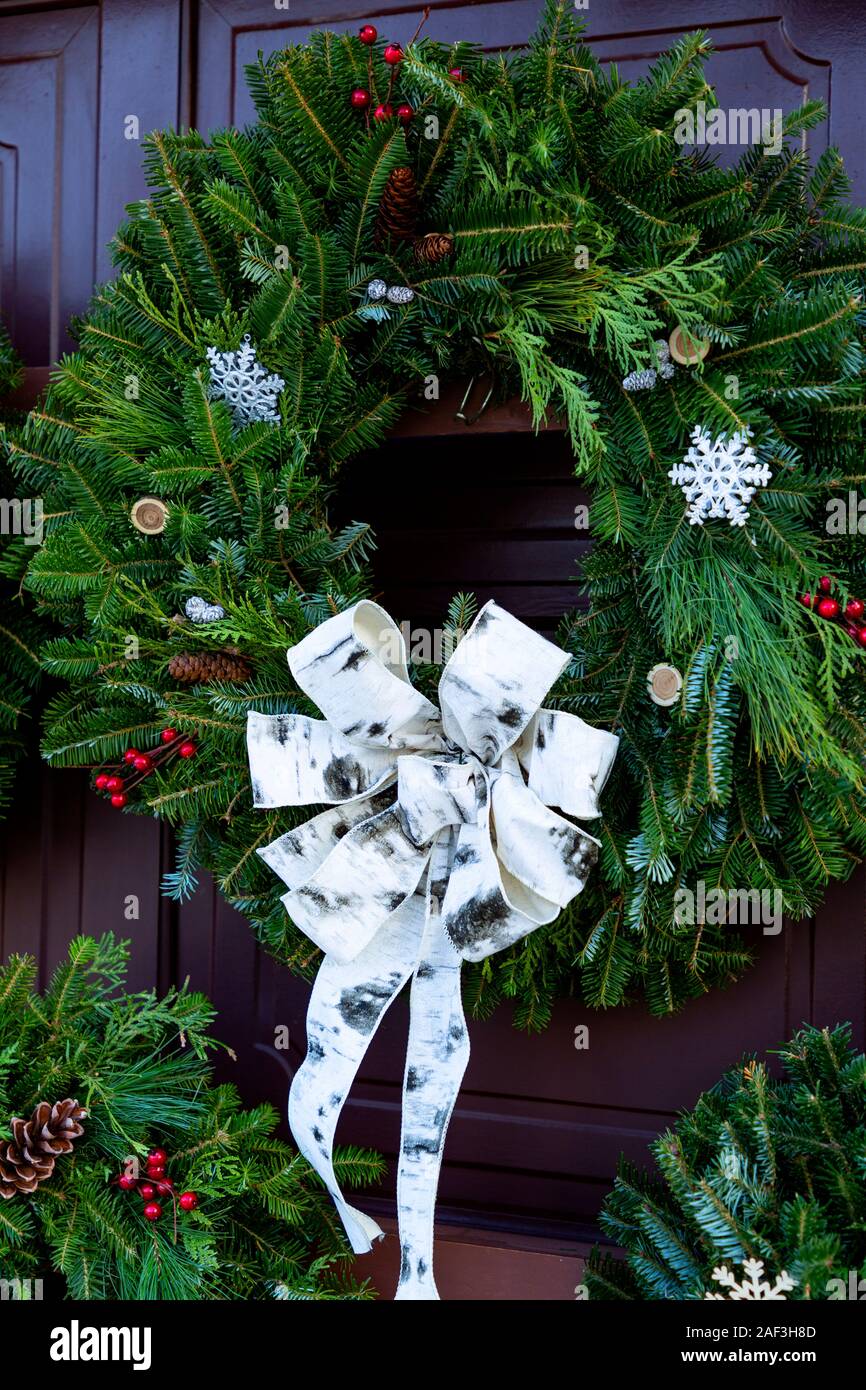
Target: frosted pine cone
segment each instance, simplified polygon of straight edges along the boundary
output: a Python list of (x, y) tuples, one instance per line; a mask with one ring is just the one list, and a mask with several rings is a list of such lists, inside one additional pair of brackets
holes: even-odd
[(657, 378), (657, 373), (653, 368), (633, 371), (624, 378), (622, 384), (625, 389), (629, 391), (647, 390), (655, 386)]

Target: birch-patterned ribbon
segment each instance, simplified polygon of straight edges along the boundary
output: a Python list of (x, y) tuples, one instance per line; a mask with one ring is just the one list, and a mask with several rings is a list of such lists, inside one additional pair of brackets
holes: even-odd
[(332, 807), (258, 851), (289, 887), (283, 901), (291, 918), (325, 954), (309, 1003), (307, 1056), (291, 1084), (288, 1119), (297, 1145), (326, 1183), (356, 1254), (383, 1234), (374, 1221), (346, 1203), (333, 1173), (333, 1143), (339, 1115), (367, 1048), (386, 1010), (408, 980), (412, 981), (398, 1181), (398, 1209), (402, 1258), (397, 1300), (438, 1299), (432, 1268), (434, 1208), (445, 1135), (470, 1053), (460, 991), (461, 959), (478, 961), (553, 920), (582, 887), (598, 852), (598, 842), (551, 807), (581, 819), (599, 816), (598, 797), (616, 755), (618, 739), (567, 713), (539, 707), (568, 661), (568, 654), (489, 601), (443, 668), (438, 709), (410, 685), (402, 633), (380, 605), (364, 600), (320, 625), (287, 653), (292, 676), (325, 716), (323, 721), (296, 714), (248, 714), (248, 747), (254, 802), (260, 808), (325, 803)]

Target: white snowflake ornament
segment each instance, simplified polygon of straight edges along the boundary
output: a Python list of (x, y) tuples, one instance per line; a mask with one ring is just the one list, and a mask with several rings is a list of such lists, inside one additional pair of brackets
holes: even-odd
[(706, 519), (727, 518), (732, 526), (744, 526), (748, 518), (748, 506), (758, 486), (765, 486), (773, 475), (766, 464), (758, 465), (755, 451), (748, 442), (753, 433), (748, 427), (731, 435), (719, 435), (715, 440), (700, 427), (696, 427), (691, 436), (693, 442), (682, 463), (676, 465), (667, 473), (671, 481), (681, 488), (689, 505), (687, 512), (691, 524), (703, 525)]
[(210, 369), (209, 398), (222, 400), (229, 406), (235, 425), (240, 428), (256, 421), (280, 423), (280, 417), (276, 407), (279, 395), (286, 383), (278, 374), (268, 375), (257, 359), (256, 351), (247, 333), (239, 350), (220, 353), (214, 346), (207, 349), (207, 357)]
[(795, 1281), (783, 1270), (772, 1285), (764, 1277), (764, 1266), (763, 1261), (751, 1258), (744, 1261), (741, 1266), (743, 1277), (742, 1282), (738, 1282), (735, 1274), (725, 1265), (714, 1267), (711, 1278), (728, 1291), (726, 1293), (705, 1291), (705, 1300), (757, 1300), (784, 1301), (795, 1286)]

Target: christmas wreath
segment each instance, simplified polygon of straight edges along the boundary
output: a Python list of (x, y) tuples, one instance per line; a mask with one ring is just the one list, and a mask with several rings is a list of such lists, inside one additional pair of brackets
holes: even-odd
[[(600, 871), (555, 924), (472, 969), (467, 984), (476, 1013), (512, 997), (521, 1024), (539, 1025), (576, 978), (590, 1004), (615, 1005), (640, 990), (659, 1013), (738, 975), (749, 956), (717, 911), (688, 912), (688, 893), (770, 892), (792, 917), (813, 913), (829, 880), (846, 877), (866, 844), (863, 557), (855, 520), (862, 495), (865, 215), (847, 205), (848, 181), (834, 149), (810, 167), (801, 136), (824, 118), (814, 101), (787, 115), (781, 139), (750, 147), (732, 169), (681, 143), (682, 113), (716, 101), (704, 75), (707, 35), (688, 35), (631, 86), (586, 49), (568, 5), (551, 0), (529, 48), (506, 58), (419, 37), (402, 51), (365, 26), (358, 37), (322, 32), (248, 70), (259, 121), (246, 131), (153, 134), (146, 143), (150, 197), (132, 206), (113, 247), (119, 272), (77, 326), (79, 350), (59, 364), (45, 402), (8, 442), (19, 476), (46, 498), (47, 539), (29, 558), (26, 588), (68, 634), (47, 644), (44, 665), (64, 683), (47, 711), (43, 751), (54, 766), (88, 766), (114, 805), (166, 818), (177, 830), (178, 862), (166, 888), (182, 898), (205, 866), (267, 945), (295, 968), (313, 972), (317, 954), (286, 919), (277, 882), (255, 853), (307, 813), (252, 810), (244, 738), (247, 712), (314, 711), (286, 673), (286, 647), (372, 591), (372, 533), (362, 521), (333, 530), (327, 508), (345, 461), (372, 452), (432, 381), (493, 373), (500, 394), (526, 400), (536, 423), (558, 417), (573, 444), (576, 473), (591, 492), (588, 610), (564, 619), (558, 638), (574, 658), (546, 702), (619, 734), (622, 748), (605, 794)], [(471, 596), (457, 595), (447, 621), (459, 636), (472, 612)], [(434, 669), (412, 671), (422, 692), (435, 689)]]

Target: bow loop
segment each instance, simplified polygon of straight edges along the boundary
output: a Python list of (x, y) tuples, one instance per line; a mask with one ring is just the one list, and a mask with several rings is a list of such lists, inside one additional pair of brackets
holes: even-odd
[(466, 751), (474, 753), (484, 764), (492, 765), (517, 741), (538, 710), (546, 694), (569, 662), (569, 655), (525, 625), (491, 600), (482, 608), (463, 640), (459, 643), (446, 666), (438, 687), (444, 733)]
[(366, 599), (318, 626), (288, 652), (288, 665), (299, 687), (311, 698), (333, 727), (356, 745), (374, 748), (442, 747), (438, 709), (409, 683), (404, 640), (398, 626), (379, 605)]

